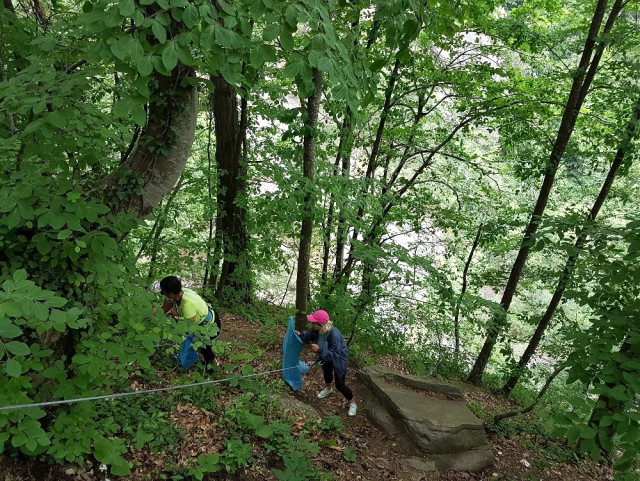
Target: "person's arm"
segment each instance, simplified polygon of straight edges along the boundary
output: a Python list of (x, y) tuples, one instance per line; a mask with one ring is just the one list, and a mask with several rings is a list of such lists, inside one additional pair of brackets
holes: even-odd
[(309, 342), (311, 340), (313, 333), (313, 328), (302, 332), (294, 331), (299, 336), (303, 343)]
[(169, 300), (165, 300), (162, 305), (161, 307), (163, 311), (165, 314), (169, 314), (173, 317), (178, 317), (178, 313), (173, 302)]

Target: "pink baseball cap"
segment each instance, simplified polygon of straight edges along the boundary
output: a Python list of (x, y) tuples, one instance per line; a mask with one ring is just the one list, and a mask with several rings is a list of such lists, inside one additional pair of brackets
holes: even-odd
[(323, 310), (318, 310), (312, 314), (308, 315), (307, 316), (308, 321), (313, 323), (326, 324), (329, 322), (329, 316), (327, 312)]

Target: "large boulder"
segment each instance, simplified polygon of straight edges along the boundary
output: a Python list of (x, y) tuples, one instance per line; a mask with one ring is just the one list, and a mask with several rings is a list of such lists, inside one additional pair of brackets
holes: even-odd
[(494, 460), (492, 450), (487, 443), (482, 423), (469, 409), (464, 401), (462, 391), (457, 387), (432, 381), (423, 377), (400, 374), (382, 366), (373, 366), (362, 369), (359, 373), (362, 380), (369, 388), (378, 402), (370, 404), (368, 412), (377, 424), (391, 434), (400, 431), (405, 432), (416, 446), (428, 459), (432, 460), (441, 472), (449, 470), (479, 471), (493, 465)]

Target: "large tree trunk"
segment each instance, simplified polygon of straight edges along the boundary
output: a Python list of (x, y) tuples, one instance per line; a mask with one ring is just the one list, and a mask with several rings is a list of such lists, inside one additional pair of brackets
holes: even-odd
[(316, 141), (314, 132), (317, 124), (323, 85), (323, 75), (321, 71), (313, 69), (313, 81), (315, 88), (314, 94), (308, 99), (306, 108), (307, 118), (305, 122), (303, 145), (303, 175), (309, 188), (304, 197), (303, 210), (296, 282), (296, 308), (295, 325), (297, 330), (303, 330), (306, 325), (306, 316), (309, 287), (310, 258), (313, 222), (313, 211), (315, 207), (315, 196), (312, 191), (315, 185), (315, 173)]
[(631, 142), (635, 136), (640, 115), (640, 102), (635, 106), (631, 121), (627, 125), (622, 144), (618, 149), (607, 176), (580, 232), (574, 244), (573, 254), (568, 257), (551, 300), (536, 329), (527, 347), (521, 357), (516, 368), (502, 389), (503, 393), (508, 396), (519, 381), (525, 367), (535, 352), (564, 294), (567, 285), (573, 273), (576, 262), (588, 236), (587, 226), (595, 220), (609, 193), (610, 189), (623, 162), (627, 155)]
[[(183, 80), (193, 75), (193, 71), (179, 64), (169, 76), (156, 75), (155, 79), (157, 86), (152, 96), (147, 121), (134, 152), (111, 173), (99, 183), (106, 185), (106, 196), (115, 212), (136, 212), (140, 218), (148, 215), (177, 182), (185, 167), (195, 135), (198, 106), (198, 97), (196, 88), (190, 85), (182, 86)], [(122, 184), (130, 186), (129, 191), (123, 191)], [(138, 188), (143, 189), (140, 195)]]
[(246, 160), (243, 154), (243, 147), (246, 135), (247, 117), (247, 96), (243, 96), (240, 110), (235, 89), (220, 75), (211, 78), (214, 85), (213, 102), (213, 110), (215, 122), (216, 150), (215, 158), (217, 163), (219, 186), (217, 198), (220, 223), (217, 227), (222, 231), (223, 243), (223, 263), (215, 297), (226, 303), (251, 302), (252, 287), (248, 248), (249, 238), (246, 221), (247, 215), (244, 199), (246, 195)]
[[(502, 312), (493, 316), (489, 323), (485, 342), (468, 377), (468, 381), (475, 385), (481, 384), (483, 374), (499, 335), (507, 323), (507, 313), (512, 301), (530, 250), (531, 242), (541, 222), (560, 161), (570, 139), (580, 110), (596, 72), (604, 47), (604, 43), (597, 44), (598, 38), (601, 34), (600, 29), (606, 10), (607, 0), (599, 0), (594, 13), (579, 65), (576, 72), (554, 145), (550, 154), (542, 185), (528, 225), (526, 229), (515, 261), (513, 265), (500, 303)], [(604, 34), (608, 34), (620, 11), (623, 0), (616, 0), (604, 29)]]

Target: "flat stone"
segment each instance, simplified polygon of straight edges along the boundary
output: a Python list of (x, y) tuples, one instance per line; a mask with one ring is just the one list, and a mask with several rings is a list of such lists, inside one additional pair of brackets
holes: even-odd
[[(375, 396), (380, 405), (372, 408), (371, 415), (383, 429), (389, 430), (391, 425), (407, 434), (414, 444), (433, 461), (441, 472), (449, 470), (478, 471), (493, 465), (493, 454), (487, 443), (482, 423), (469, 409), (462, 399), (462, 393), (459, 388), (445, 384), (439, 385), (432, 380), (415, 376), (407, 376), (380, 366), (373, 366), (361, 370), (359, 375)], [(436, 393), (454, 399), (443, 399), (429, 396)], [(386, 414), (380, 408), (384, 407)]]
[(421, 376), (417, 376), (399, 373), (384, 366), (377, 365), (365, 368), (369, 374), (383, 379), (388, 382), (401, 384), (405, 386), (429, 393), (439, 394), (458, 399), (463, 399), (463, 395), (462, 391), (459, 387)]
[(408, 458), (406, 461), (409, 466), (419, 471), (426, 472), (438, 472), (436, 465), (432, 460), (414, 457), (412, 458)]

